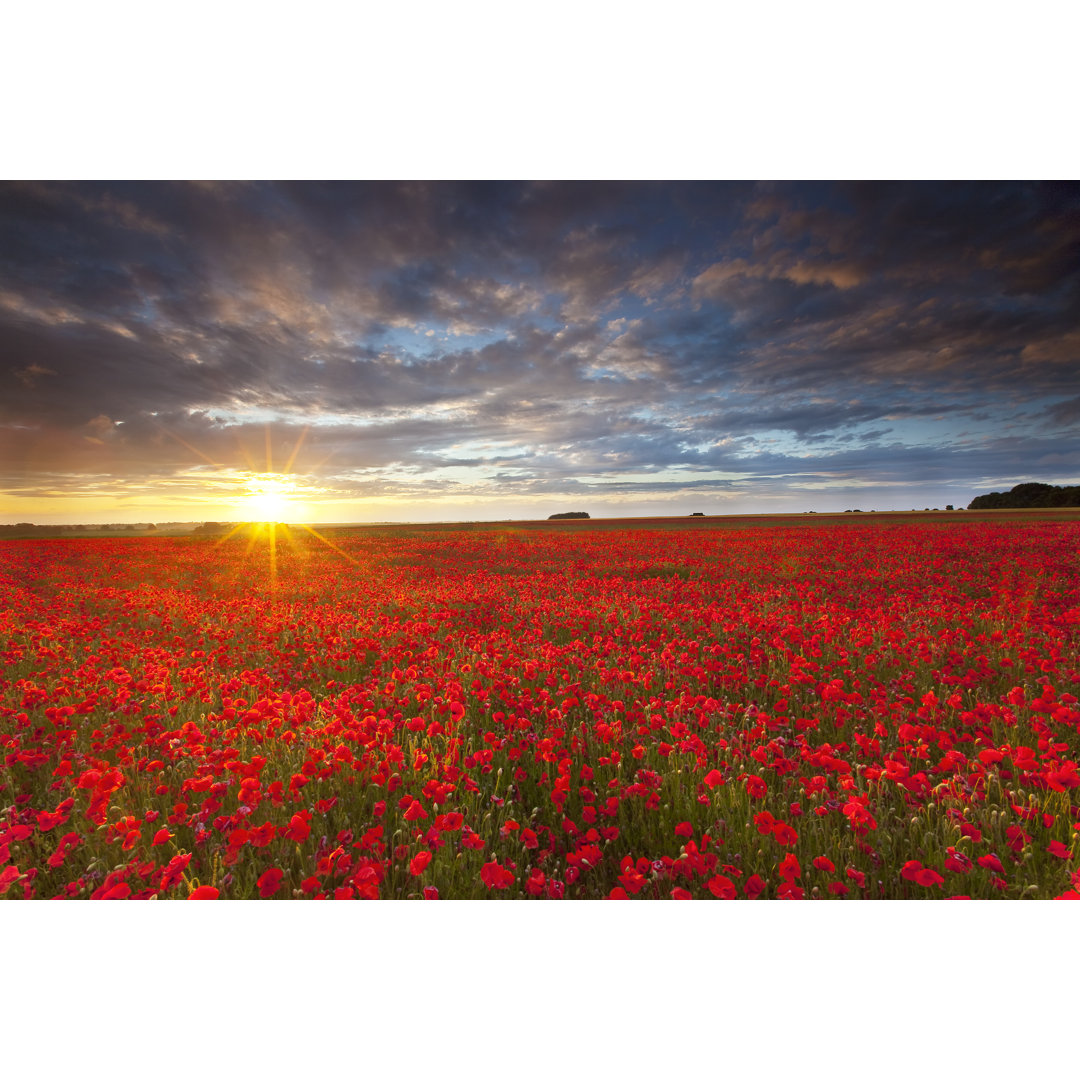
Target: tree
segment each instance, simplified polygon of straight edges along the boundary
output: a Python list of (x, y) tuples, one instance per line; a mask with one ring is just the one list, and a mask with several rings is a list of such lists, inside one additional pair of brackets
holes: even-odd
[(1033, 482), (1016, 485), (1008, 492), (993, 492), (976, 497), (968, 504), (968, 509), (1015, 509), (1036, 508), (1075, 507), (1080, 506), (1080, 486), (1056, 486)]

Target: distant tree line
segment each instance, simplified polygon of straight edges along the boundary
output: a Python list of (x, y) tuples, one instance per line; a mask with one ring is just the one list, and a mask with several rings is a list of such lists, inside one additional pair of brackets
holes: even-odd
[(548, 520), (567, 519), (589, 519), (590, 517), (589, 513), (585, 512), (564, 512), (550, 515)]
[(1080, 486), (1058, 486), (1035, 482), (1016, 485), (1009, 492), (995, 492), (975, 497), (967, 507), (971, 510), (996, 509), (1052, 508), (1059, 507), (1080, 507)]
[(150, 532), (157, 531), (157, 525), (153, 523), (88, 524), (66, 525), (40, 525), (28, 522), (12, 524), (0, 524), (0, 536), (55, 536), (73, 533), (112, 531), (123, 532)]

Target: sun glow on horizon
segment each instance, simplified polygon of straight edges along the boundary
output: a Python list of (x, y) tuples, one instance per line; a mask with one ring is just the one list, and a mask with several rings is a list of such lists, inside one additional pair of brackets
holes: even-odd
[(298, 490), (295, 483), (281, 474), (255, 474), (246, 481), (246, 491), (240, 504), (246, 516), (250, 516), (252, 520), (268, 522), (278, 522), (293, 520), (302, 515), (301, 509), (292, 497)]

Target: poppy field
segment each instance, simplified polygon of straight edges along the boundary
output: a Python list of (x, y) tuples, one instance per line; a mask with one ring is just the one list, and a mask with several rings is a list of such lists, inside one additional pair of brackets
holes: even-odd
[(783, 520), (760, 527), (559, 525), (313, 530), (260, 525), (221, 537), (12, 540), (0, 544), (0, 894), (9, 899), (764, 899), (1077, 898), (1080, 885), (1080, 522), (879, 520)]

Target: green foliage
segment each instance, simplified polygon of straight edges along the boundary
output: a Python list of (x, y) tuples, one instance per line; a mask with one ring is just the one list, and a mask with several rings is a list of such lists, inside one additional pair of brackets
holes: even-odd
[(1035, 482), (1016, 485), (1009, 492), (994, 492), (976, 497), (968, 506), (969, 510), (1080, 507), (1080, 486), (1057, 486)]

